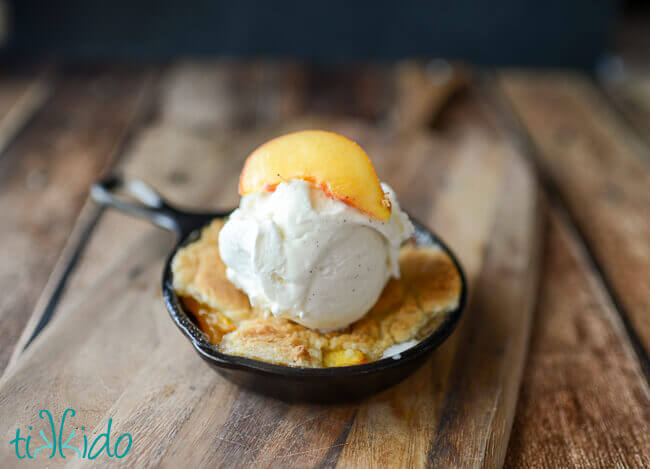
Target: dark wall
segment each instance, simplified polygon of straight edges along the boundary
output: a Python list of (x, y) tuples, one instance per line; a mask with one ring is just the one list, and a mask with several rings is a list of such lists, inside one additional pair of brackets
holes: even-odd
[(617, 9), (615, 0), (580, 0), (408, 1), (328, 1), (176, 0), (142, 1), (74, 0), (49, 1), (9, 0), (14, 24), (6, 48), (12, 54), (53, 53), (69, 57), (166, 57), (178, 55), (252, 55), (291, 56), (320, 61), (354, 59), (392, 59), (410, 56), (444, 56), (463, 59), (482, 64), (511, 64), (590, 67), (606, 49)]

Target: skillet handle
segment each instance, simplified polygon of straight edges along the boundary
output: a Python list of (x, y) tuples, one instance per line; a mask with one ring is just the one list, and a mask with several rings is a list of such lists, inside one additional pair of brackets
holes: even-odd
[[(146, 220), (162, 228), (180, 235), (184, 234), (203, 223), (202, 216), (183, 212), (170, 205), (150, 186), (140, 179), (129, 179), (116, 175), (112, 175), (92, 184), (90, 194), (93, 200), (97, 203)], [(125, 195), (118, 195), (119, 191)]]

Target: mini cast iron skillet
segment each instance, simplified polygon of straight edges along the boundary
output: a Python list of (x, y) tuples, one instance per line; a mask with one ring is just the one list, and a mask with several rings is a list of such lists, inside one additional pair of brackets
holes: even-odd
[[(216, 217), (226, 217), (230, 212), (208, 213), (192, 213), (179, 210), (171, 206), (142, 180), (124, 180), (116, 175), (93, 184), (90, 195), (98, 203), (147, 220), (176, 234), (179, 241), (170, 254), (165, 265), (162, 281), (163, 299), (170, 316), (201, 357), (219, 373), (234, 383), (254, 391), (289, 401), (329, 402), (356, 399), (382, 390), (404, 379), (420, 366), (429, 354), (439, 346), (451, 333), (457, 325), (466, 302), (466, 282), (460, 266), (454, 255), (434, 234), (421, 224), (412, 219), (415, 229), (415, 242), (417, 246), (437, 245), (451, 257), (461, 277), (462, 287), (458, 307), (450, 313), (440, 326), (415, 346), (401, 353), (399, 359), (387, 358), (361, 365), (331, 368), (303, 368), (275, 365), (247, 358), (222, 354), (203, 334), (195, 323), (192, 314), (184, 310), (183, 304), (173, 288), (173, 275), (171, 269), (171, 260), (178, 249), (194, 241), (199, 237), (201, 229)], [(117, 195), (115, 191), (119, 191), (132, 198)]]

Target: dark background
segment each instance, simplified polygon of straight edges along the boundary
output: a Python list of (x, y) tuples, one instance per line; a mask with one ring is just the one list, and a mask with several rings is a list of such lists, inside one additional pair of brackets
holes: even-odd
[(10, 55), (47, 54), (80, 59), (131, 58), (165, 58), (179, 55), (206, 56), (214, 55), (292, 57), (318, 62), (349, 60), (389, 60), (407, 57), (450, 57), (479, 64), (500, 65), (561, 66), (592, 68), (611, 46), (614, 27), (619, 16), (625, 8), (642, 2), (623, 3), (612, 0), (575, 0), (413, 1), (300, 1), (204, 0), (190, 1), (168, 0), (151, 1), (65, 0), (59, 1), (5, 0), (9, 27), (5, 42), (5, 53)]

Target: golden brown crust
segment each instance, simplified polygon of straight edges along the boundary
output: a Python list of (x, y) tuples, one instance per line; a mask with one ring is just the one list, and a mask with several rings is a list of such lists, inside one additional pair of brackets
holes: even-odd
[[(457, 306), (461, 289), (461, 280), (458, 272), (448, 255), (436, 247), (404, 246), (400, 253), (401, 278), (389, 281), (377, 303), (362, 319), (339, 331), (320, 333), (285, 319), (276, 318), (265, 312), (251, 307), (246, 295), (235, 287), (226, 277), (224, 264), (218, 255), (218, 235), (224, 220), (216, 220), (204, 229), (199, 240), (179, 250), (172, 262), (175, 289), (186, 299), (186, 305), (196, 316), (200, 327), (212, 342), (218, 345), (222, 352), (289, 366), (313, 367), (332, 366), (332, 359), (340, 357), (358, 357), (359, 362), (378, 360), (388, 346), (414, 339), (420, 339), (437, 327), (448, 312)], [(349, 351), (343, 354), (331, 352)]]
[(251, 307), (247, 295), (235, 287), (227, 278), (225, 273), (226, 267), (219, 255), (218, 246), (218, 234), (224, 223), (223, 219), (215, 219), (209, 226), (203, 229), (200, 239), (181, 249), (174, 257), (172, 261), (172, 269), (174, 277), (174, 287), (180, 295), (194, 298), (201, 303), (223, 313), (235, 321), (250, 317)]

